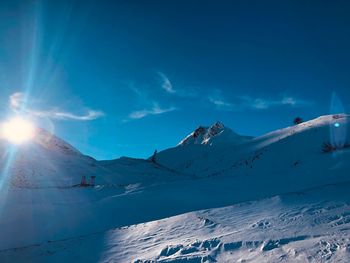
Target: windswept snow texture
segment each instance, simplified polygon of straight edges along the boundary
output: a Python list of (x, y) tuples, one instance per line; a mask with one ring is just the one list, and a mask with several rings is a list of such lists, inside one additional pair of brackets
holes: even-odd
[[(274, 262), (282, 261), (298, 262), (320, 262), (328, 260), (348, 262), (348, 227), (349, 200), (347, 196), (350, 162), (349, 116), (342, 114), (325, 116), (255, 138), (238, 135), (220, 123), (193, 133), (183, 140), (178, 146), (158, 153), (155, 158), (156, 163), (146, 160), (125, 158), (109, 161), (97, 161), (80, 153), (68, 144), (42, 130), (34, 142), (19, 148), (14, 152), (9, 150), (5, 142), (1, 142), (2, 156), (0, 215), (0, 262), (18, 258), (17, 262), (32, 260), (36, 262), (61, 262), (68, 259), (79, 262), (130, 262), (138, 259), (142, 262)], [(96, 176), (96, 187), (77, 187), (83, 175), (87, 177)], [(334, 151), (325, 153), (322, 146), (327, 141), (336, 147)], [(203, 209), (211, 209), (200, 212), (184, 213)], [(231, 205), (235, 206), (218, 209), (212, 209)], [(337, 184), (325, 188), (319, 187)], [(307, 189), (319, 189), (311, 192)], [(285, 195), (297, 192), (301, 194)]]
[(284, 262), (350, 262), (350, 198), (348, 191), (350, 184), (328, 186), (309, 191), (277, 196), (257, 201), (246, 202), (222, 208), (198, 211), (156, 221), (114, 229), (104, 232), (57, 241), (47, 242), (40, 245), (0, 251), (0, 262), (111, 262), (208, 262), (255, 262), (259, 263)]

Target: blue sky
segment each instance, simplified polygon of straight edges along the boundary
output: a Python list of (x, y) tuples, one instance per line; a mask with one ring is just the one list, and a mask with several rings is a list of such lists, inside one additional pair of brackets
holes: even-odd
[(254, 136), (290, 125), (295, 115), (308, 119), (341, 110), (347, 112), (350, 96), (350, 5), (348, 1), (69, 1), (2, 1), (0, 5), (0, 88), (1, 120), (20, 112), (33, 119), (40, 125), (50, 130), (82, 151), (98, 159), (109, 159), (121, 156), (144, 157), (150, 156), (155, 149), (162, 149), (176, 145), (181, 139), (199, 125), (208, 125), (219, 120), (239, 133)]

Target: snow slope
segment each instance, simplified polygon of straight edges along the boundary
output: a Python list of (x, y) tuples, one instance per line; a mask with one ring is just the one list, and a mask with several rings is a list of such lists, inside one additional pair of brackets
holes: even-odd
[[(16, 187), (25, 188), (71, 187), (80, 183), (82, 176), (86, 176), (88, 182), (91, 176), (96, 176), (96, 184), (104, 185), (111, 184), (129, 184), (135, 182), (145, 181), (145, 178), (160, 176), (160, 173), (155, 170), (159, 167), (141, 159), (123, 158), (112, 161), (99, 162), (91, 157), (82, 154), (72, 146), (60, 139), (44, 130), (37, 128), (36, 135), (33, 142), (14, 148), (6, 141), (0, 141), (0, 151), (2, 154), (0, 160), (2, 167), (6, 167), (8, 161), (12, 162), (9, 168), (9, 184)], [(165, 178), (170, 173), (162, 172), (161, 178)], [(150, 170), (148, 175), (143, 172), (148, 170)], [(128, 176), (124, 176), (127, 172)]]
[(256, 262), (260, 263), (283, 262), (350, 262), (350, 199), (348, 192), (350, 183), (322, 187), (308, 191), (276, 196), (261, 200), (246, 202), (231, 206), (194, 212), (156, 221), (118, 228), (107, 231), (69, 239), (49, 242), (36, 246), (0, 251), (0, 258), (1, 262), (126, 262), (223, 262)]
[[(110, 211), (105, 220), (97, 219), (100, 210), (110, 210), (99, 203), (108, 202), (103, 200), (128, 193), (154, 183), (158, 184), (176, 179), (178, 174), (145, 160), (141, 160), (129, 158), (122, 158), (117, 160), (100, 162), (82, 154), (70, 145), (44, 130), (38, 129), (33, 142), (14, 148), (5, 141), (0, 141), (0, 161), (2, 169), (1, 173), (0, 188), (2, 196), (0, 200), (0, 227), (4, 238), (0, 238), (0, 248), (8, 248), (42, 242), (46, 240), (58, 238), (95, 231), (95, 223), (98, 229), (103, 229), (114, 226), (113, 222), (115, 218), (114, 211)], [(89, 183), (90, 176), (96, 176), (96, 187), (78, 187), (82, 176), (86, 176)], [(85, 221), (90, 225), (80, 224)], [(128, 221), (123, 219), (123, 225)]]
[[(329, 158), (329, 155), (322, 154), (321, 148), (324, 142), (334, 142), (340, 144), (350, 141), (350, 136), (347, 128), (349, 124), (348, 115), (330, 115), (321, 117), (311, 121), (279, 130), (273, 132), (259, 137), (248, 140), (242, 140), (239, 144), (225, 143), (208, 145), (198, 144), (187, 145), (186, 147), (177, 147), (168, 149), (158, 154), (157, 159), (159, 163), (176, 170), (193, 175), (197, 177), (206, 177), (218, 175), (234, 176), (247, 175), (287, 174), (297, 172), (301, 170), (307, 173), (315, 169), (319, 169), (324, 171), (331, 168), (337, 158)], [(316, 160), (320, 161), (317, 167), (313, 167)], [(341, 127), (335, 128), (334, 123), (339, 123)], [(346, 151), (343, 155), (347, 155)]]
[(96, 161), (92, 158), (83, 155), (70, 145), (61, 140), (55, 136), (50, 134), (44, 130), (37, 129), (34, 141), (16, 148), (3, 140), (1, 141), (0, 148), (1, 155), (0, 160), (2, 167), (8, 167), (10, 171), (2, 171), (12, 175), (7, 178), (2, 178), (3, 180), (7, 179), (9, 184), (16, 187), (57, 187), (70, 186), (79, 183), (82, 175), (95, 175), (101, 172), (95, 165)]
[[(156, 158), (157, 165), (149, 161), (124, 158), (116, 160), (99, 162), (75, 152), (47, 152), (46, 148), (39, 148), (36, 158), (28, 156), (36, 146), (30, 146), (21, 150), (22, 158), (40, 172), (41, 168), (39, 163), (50, 158), (58, 166), (52, 176), (55, 180), (35, 180), (36, 187), (3, 187), (2, 191), (5, 196), (0, 202), (2, 213), (0, 217), (0, 227), (4, 238), (0, 238), (0, 249), (9, 249), (63, 239), (86, 235), (90, 236), (93, 232), (110, 233), (105, 231), (109, 229), (156, 220), (196, 210), (227, 206), (244, 202), (283, 195), (290, 192), (301, 191), (324, 185), (349, 181), (350, 151), (346, 148), (330, 153), (322, 153), (322, 144), (329, 141), (340, 146), (345, 145), (350, 138), (347, 128), (349, 121), (348, 115), (326, 116), (295, 126), (276, 131), (257, 138), (248, 138), (234, 134), (235, 140), (223, 139), (225, 132), (217, 132), (204, 143), (202, 139), (195, 143), (191, 138), (185, 143), (159, 153)], [(142, 246), (138, 238), (139, 226), (135, 227), (137, 232), (116, 232), (112, 240), (121, 240), (117, 247), (112, 242), (110, 250), (103, 248), (104, 244), (98, 236), (97, 241), (91, 241), (100, 255), (104, 251), (113, 258), (120, 258), (118, 250), (122, 243), (129, 244), (123, 237), (130, 235), (130, 246), (134, 249)], [(69, 180), (75, 181), (80, 178), (75, 171), (76, 167), (83, 167), (87, 172), (90, 164), (94, 164), (93, 169), (99, 178), (98, 186), (91, 188), (70, 187)], [(146, 248), (137, 254), (139, 258), (163, 260), (157, 250), (147, 255)], [(249, 219), (249, 212), (242, 212), (242, 217), (230, 213), (228, 208), (226, 217), (241, 222)], [(167, 244), (163, 239), (148, 244), (144, 239), (145, 246), (161, 248)], [(210, 239), (210, 232), (202, 238), (200, 233), (189, 227), (187, 232), (204, 239)], [(275, 211), (261, 200), (255, 202), (272, 213)], [(183, 232), (187, 227), (186, 216), (180, 216), (179, 223), (183, 225)], [(264, 243), (271, 234), (271, 240), (275, 240), (271, 232), (266, 232), (266, 238), (258, 239)], [(4, 259), (17, 253), (10, 250), (3, 253)], [(152, 229), (145, 233), (156, 236), (158, 232)], [(70, 170), (65, 167), (67, 161), (72, 162)], [(66, 256), (77, 256), (72, 249)], [(281, 204), (275, 204), (276, 208), (287, 209)], [(16, 171), (20, 164), (16, 163), (11, 170)], [(294, 233), (300, 225), (296, 225), (289, 233)], [(257, 255), (261, 248), (261, 243), (256, 249)], [(171, 255), (164, 258), (164, 262), (171, 259)], [(310, 200), (301, 200), (307, 206)], [(56, 161), (58, 155), (64, 161)], [(288, 240), (296, 234), (288, 234)], [(203, 259), (194, 259), (193, 262), (199, 262)], [(327, 230), (328, 224), (320, 232)], [(231, 251), (221, 256), (229, 256)], [(257, 213), (256, 218), (263, 216)], [(171, 233), (164, 231), (165, 236)], [(9, 178), (14, 175), (10, 171)], [(30, 173), (25, 173), (28, 178)], [(122, 260), (118, 262), (129, 262)]]

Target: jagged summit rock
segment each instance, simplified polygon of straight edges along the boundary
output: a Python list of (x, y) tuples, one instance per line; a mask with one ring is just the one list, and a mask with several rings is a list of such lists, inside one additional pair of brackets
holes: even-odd
[(194, 144), (198, 144), (209, 145), (227, 143), (229, 144), (247, 141), (247, 140), (253, 138), (249, 136), (242, 136), (234, 132), (234, 131), (227, 127), (221, 122), (217, 120), (217, 122), (208, 127), (200, 126), (182, 140), (180, 142), (177, 146), (182, 146)]

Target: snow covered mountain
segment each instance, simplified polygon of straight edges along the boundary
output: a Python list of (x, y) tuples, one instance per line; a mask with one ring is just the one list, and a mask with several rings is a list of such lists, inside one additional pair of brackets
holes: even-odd
[[(313, 173), (316, 169), (321, 171), (321, 173), (328, 173), (328, 170), (336, 164), (337, 158), (333, 158), (328, 155), (323, 154), (322, 149), (323, 144), (328, 142), (338, 145), (346, 144), (349, 139), (349, 133), (347, 128), (349, 124), (347, 115), (330, 115), (318, 118), (314, 120), (280, 130), (255, 138), (248, 138), (238, 139), (239, 143), (213, 143), (212, 145), (194, 144), (186, 144), (186, 147), (176, 147), (168, 149), (159, 153), (157, 157), (158, 162), (166, 167), (199, 177), (209, 177), (218, 175), (233, 176), (256, 176), (260, 174), (266, 177), (270, 177), (276, 175), (284, 174), (285, 178), (292, 177), (297, 173)], [(220, 140), (220, 133), (213, 138)], [(344, 151), (342, 156), (347, 156), (348, 152)], [(315, 160), (319, 160), (317, 167), (315, 165)]]
[(224, 126), (221, 122), (217, 122), (209, 127), (200, 126), (182, 140), (180, 142), (176, 147), (164, 150), (157, 155), (158, 162), (169, 168), (189, 174), (199, 174), (201, 171), (196, 167), (191, 168), (192, 164), (197, 160), (203, 159), (204, 156), (214, 156), (216, 151), (220, 151), (225, 148), (238, 149), (240, 144), (246, 143), (252, 140), (254, 137), (239, 135), (229, 128)]
[(1, 155), (0, 161), (3, 168), (8, 164), (9, 168), (8, 175), (9, 184), (16, 187), (36, 188), (45, 187), (66, 187), (75, 185), (80, 183), (82, 176), (93, 176), (101, 173), (101, 168), (96, 165), (96, 161), (92, 158), (84, 155), (67, 143), (44, 130), (37, 128), (35, 134), (34, 141), (15, 148), (5, 141), (1, 141), (0, 147)]
[(248, 136), (240, 136), (230, 129), (226, 127), (220, 122), (217, 122), (209, 127), (205, 127), (201, 126), (196, 129), (179, 143), (178, 146), (185, 146), (193, 144), (211, 145), (226, 144), (238, 144), (246, 141), (252, 138)]
[[(349, 244), (347, 214), (349, 209), (345, 182), (349, 181), (350, 153), (349, 115), (340, 114), (324, 116), (311, 121), (283, 129), (255, 138), (241, 136), (219, 123), (194, 131), (177, 146), (158, 153), (154, 162), (127, 158), (109, 161), (97, 161), (80, 153), (56, 138), (48, 144), (34, 143), (19, 150), (6, 178), (17, 178), (19, 168), (31, 184), (3, 186), (1, 190), (6, 198), (0, 200), (1, 209), (0, 224), (4, 238), (0, 239), (0, 249), (11, 249), (0, 253), (0, 260), (5, 262), (11, 258), (25, 259), (29, 258), (37, 262), (58, 262), (74, 256), (78, 261), (88, 262), (87, 258), (75, 253), (81, 249), (88, 250), (94, 246), (97, 256), (90, 262), (103, 261), (128, 262), (139, 259), (143, 262), (216, 262), (248, 261), (262, 262), (263, 255), (269, 255), (272, 263), (277, 259), (302, 262), (310, 255), (309, 261), (322, 262), (328, 252), (337, 255), (332, 259), (349, 258), (347, 244)], [(73, 182), (79, 181), (81, 174), (94, 174), (98, 180), (96, 187), (72, 187)], [(161, 219), (201, 209), (208, 210), (144, 224), (149, 221)], [(44, 244), (39, 247), (11, 250), (16, 247), (29, 246), (34, 244)], [(318, 189), (315, 198), (308, 199), (311, 189)], [(327, 185), (334, 185), (327, 194), (323, 195)], [(234, 208), (212, 209), (235, 204)], [(139, 224), (118, 230), (109, 229)], [(44, 243), (69, 238), (67, 241)], [(309, 253), (305, 250), (308, 246), (314, 250)], [(246, 256), (249, 251), (255, 256)], [(204, 219), (193, 220), (197, 216)], [(55, 252), (45, 254), (45, 250)]]
[[(143, 171), (151, 170), (149, 177), (155, 177), (160, 176), (156, 165), (140, 159), (124, 158), (112, 161), (105, 161), (99, 162), (89, 156), (84, 155), (72, 146), (54, 135), (40, 128), (36, 128), (35, 136), (33, 141), (15, 148), (4, 140), (0, 141), (1, 163), (4, 168), (7, 162), (11, 162), (9, 166), (8, 177), (10, 185), (19, 188), (68, 188), (80, 184), (82, 177), (85, 176), (88, 183), (91, 176), (96, 176), (95, 183), (99, 185), (130, 184), (134, 182), (138, 183), (145, 180), (147, 176)], [(162, 172), (162, 179), (166, 178), (169, 172)]]

